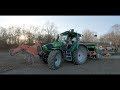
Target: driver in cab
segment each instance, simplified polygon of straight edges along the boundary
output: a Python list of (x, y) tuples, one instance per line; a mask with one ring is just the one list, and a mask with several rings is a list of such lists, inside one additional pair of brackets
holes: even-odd
[(67, 47), (69, 50), (72, 44), (72, 38), (70, 38), (68, 40)]

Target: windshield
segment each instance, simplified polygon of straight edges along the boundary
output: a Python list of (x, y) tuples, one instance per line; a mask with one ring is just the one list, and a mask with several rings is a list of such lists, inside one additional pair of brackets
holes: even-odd
[(61, 42), (66, 43), (67, 37), (67, 35), (59, 35), (59, 37), (58, 41)]

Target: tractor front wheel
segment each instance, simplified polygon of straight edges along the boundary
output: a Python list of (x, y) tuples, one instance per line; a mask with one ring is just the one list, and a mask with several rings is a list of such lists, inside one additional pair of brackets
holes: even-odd
[(62, 58), (61, 52), (58, 50), (54, 50), (52, 51), (51, 51), (48, 57), (48, 67), (53, 70), (55, 70), (59, 68), (61, 66)]

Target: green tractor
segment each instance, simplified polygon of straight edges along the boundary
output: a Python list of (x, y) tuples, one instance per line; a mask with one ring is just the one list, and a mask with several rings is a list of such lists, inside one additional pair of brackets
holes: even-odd
[(74, 32), (74, 29), (71, 29), (71, 30), (63, 32), (64, 33), (59, 34), (54, 42), (52, 43), (47, 44), (40, 47), (38, 47), (39, 55), (43, 62), (49, 65), (48, 66), (48, 67), (53, 70), (55, 70), (59, 68), (60, 68), (62, 61), (64, 60), (73, 62), (75, 64), (79, 64), (77, 65), (85, 63), (88, 57), (88, 50), (89, 52), (87, 45), (86, 45), (82, 43), (80, 43), (80, 38), (82, 35), (78, 33)]

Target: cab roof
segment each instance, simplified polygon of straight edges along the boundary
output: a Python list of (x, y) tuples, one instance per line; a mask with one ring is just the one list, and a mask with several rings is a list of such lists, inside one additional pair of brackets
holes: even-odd
[(69, 35), (69, 37), (76, 37), (78, 35), (79, 38), (80, 36), (81, 38), (82, 34), (77, 33), (73, 31), (66, 31), (60, 34), (61, 35)]

